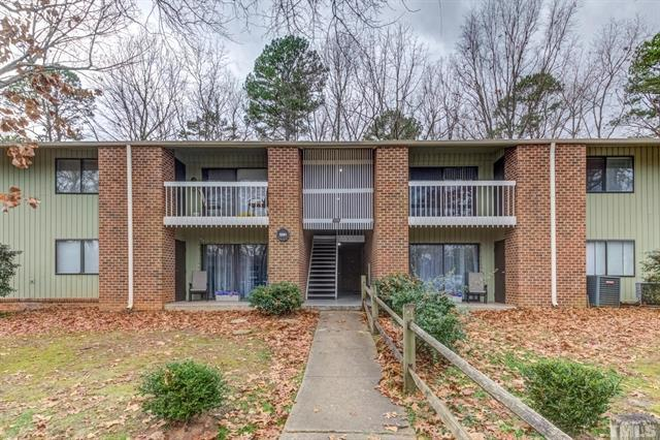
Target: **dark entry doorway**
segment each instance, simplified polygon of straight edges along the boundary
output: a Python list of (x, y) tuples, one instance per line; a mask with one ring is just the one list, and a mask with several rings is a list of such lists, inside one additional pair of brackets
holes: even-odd
[(363, 263), (362, 258), (363, 243), (343, 243), (339, 246), (338, 255), (338, 272), (337, 276), (338, 280), (338, 296), (360, 295), (360, 279), (362, 272)]
[(186, 301), (186, 244), (184, 241), (176, 240), (175, 243), (175, 301)]
[(506, 271), (505, 258), (505, 240), (501, 240), (494, 243), (495, 265), (495, 272), (494, 276), (495, 290), (494, 298), (496, 303), (506, 303), (506, 292), (505, 275)]

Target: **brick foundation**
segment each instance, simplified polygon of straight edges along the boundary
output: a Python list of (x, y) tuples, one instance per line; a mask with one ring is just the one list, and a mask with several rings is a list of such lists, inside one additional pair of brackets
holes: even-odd
[[(549, 167), (550, 145), (525, 145), (507, 149), (505, 156), (505, 179), (516, 181), (516, 206), (517, 226), (506, 231), (505, 247), (506, 269), (506, 303), (525, 307), (546, 307), (551, 305), (550, 201)], [(556, 204), (557, 288), (559, 307), (585, 307), (586, 228), (586, 192), (585, 187), (586, 151), (584, 146), (568, 145), (556, 145)]]
[[(297, 147), (268, 147), (268, 204), (269, 216), (268, 239), (268, 277), (269, 283), (287, 281), (297, 283), (304, 295), (306, 285), (308, 250), (302, 227), (302, 167), (300, 153)], [(288, 229), (290, 235), (288, 241), (282, 243), (276, 238), (277, 231), (282, 228)]]
[(375, 151), (374, 160), (374, 230), (370, 248), (372, 264), (372, 274), (375, 279), (388, 274), (409, 272), (409, 237), (408, 214), (409, 209), (408, 168), (408, 147), (380, 147)]
[[(133, 173), (134, 310), (161, 310), (166, 302), (174, 301), (175, 288), (174, 277), (175, 251), (174, 229), (163, 227), (164, 205), (164, 192), (163, 181), (174, 181), (174, 158), (171, 151), (157, 147), (133, 147), (132, 155)], [(124, 147), (99, 147), (99, 307), (108, 310), (126, 309), (128, 296), (128, 273), (127, 216), (126, 181), (126, 151)]]

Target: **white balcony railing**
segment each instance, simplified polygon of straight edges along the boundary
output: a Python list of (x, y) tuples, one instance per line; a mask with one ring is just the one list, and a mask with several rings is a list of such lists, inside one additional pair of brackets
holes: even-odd
[(268, 226), (267, 187), (267, 182), (187, 182), (165, 182), (165, 213), (164, 224), (169, 226)]
[(350, 189), (303, 189), (303, 224), (305, 229), (348, 230), (367, 230), (373, 228), (373, 188), (354, 188)]
[(512, 226), (516, 225), (515, 206), (515, 181), (410, 181), (409, 186), (410, 193), (409, 197), (410, 203), (409, 222), (410, 226)]

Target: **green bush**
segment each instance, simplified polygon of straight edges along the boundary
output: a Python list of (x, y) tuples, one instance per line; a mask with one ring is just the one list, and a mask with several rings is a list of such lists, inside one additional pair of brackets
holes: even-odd
[(396, 274), (384, 277), (375, 282), (379, 296), (401, 317), (403, 313), (403, 305), (410, 304), (415, 304), (415, 322), (437, 340), (450, 348), (454, 349), (458, 341), (465, 338), (461, 321), (453, 301), (444, 294), (429, 290), (420, 280), (409, 276)]
[(660, 250), (656, 250), (647, 253), (646, 260), (642, 261), (643, 277), (644, 281), (650, 283), (657, 283), (659, 284), (642, 285), (642, 303), (650, 305), (660, 305)]
[(223, 404), (227, 393), (227, 386), (220, 372), (208, 366), (187, 359), (187, 361), (170, 363), (149, 373), (144, 376), (138, 390), (140, 394), (146, 396), (143, 406), (144, 410), (152, 413), (157, 417), (170, 421), (187, 421), (193, 417)]
[(611, 398), (615, 396), (619, 389), (620, 379), (615, 373), (603, 371), (597, 368), (562, 359), (546, 359), (522, 368), (522, 373), (525, 379), (526, 392), (533, 407), (567, 433), (573, 435), (578, 434), (596, 425), (602, 416), (608, 409)]
[(281, 315), (290, 313), (301, 308), (303, 299), (298, 286), (293, 283), (287, 282), (280, 282), (264, 286), (260, 286), (256, 288), (250, 293), (249, 298), (250, 305), (262, 312), (271, 315)]
[(4, 297), (15, 291), (11, 284), (11, 279), (14, 277), (19, 265), (14, 262), (15, 258), (22, 252), (11, 250), (9, 246), (4, 244), (0, 243), (0, 297)]
[[(407, 274), (392, 274), (379, 279), (374, 282), (379, 297), (384, 301), (392, 304), (392, 306), (398, 307), (400, 302), (404, 301), (400, 308), (394, 309), (398, 314), (402, 314), (402, 305), (412, 301), (423, 292), (424, 287), (422, 281)], [(395, 298), (396, 306), (392, 302), (394, 296)], [(410, 300), (405, 299), (410, 298)]]
[(419, 326), (440, 342), (454, 351), (458, 341), (465, 339), (465, 334), (463, 330), (463, 326), (453, 301), (446, 296), (432, 293), (425, 293), (415, 304), (415, 320)]

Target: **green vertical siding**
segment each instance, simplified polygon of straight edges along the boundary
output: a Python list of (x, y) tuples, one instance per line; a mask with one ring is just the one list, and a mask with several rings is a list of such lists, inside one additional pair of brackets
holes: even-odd
[(55, 158), (97, 158), (96, 149), (42, 149), (37, 150), (33, 166), (26, 170), (20, 170), (12, 166), (3, 149), (0, 165), (0, 190), (6, 192), (10, 185), (17, 185), (23, 190), (24, 198), (31, 196), (39, 198), (42, 204), (35, 211), (25, 203), (8, 213), (0, 215), (0, 242), (8, 244), (14, 249), (24, 252), (18, 257), (18, 262), (21, 266), (14, 280), (14, 287), (18, 290), (9, 298), (34, 299), (82, 298), (98, 298), (98, 275), (55, 275), (55, 239), (98, 239), (98, 195), (55, 194)]
[(500, 240), (504, 239), (505, 230), (501, 228), (461, 228), (427, 227), (417, 228), (410, 228), (409, 239), (411, 244), (451, 243), (474, 244), (479, 244), (479, 263), (480, 271), (484, 274), (488, 288), (488, 302), (494, 301), (494, 272), (495, 268), (494, 255), (494, 242)]
[(201, 246), (205, 244), (267, 244), (268, 240), (268, 229), (264, 227), (217, 227), (212, 228), (178, 228), (176, 232), (176, 240), (186, 241), (186, 285), (191, 282), (191, 275), (193, 271), (201, 270)]
[(462, 152), (458, 150), (452, 151), (447, 149), (422, 148), (418, 149), (411, 149), (409, 153), (409, 167), (437, 166), (478, 166), (478, 180), (491, 180), (493, 177), (493, 164), (505, 153), (501, 149), (489, 151), (475, 152)]
[(194, 177), (200, 181), (202, 178), (202, 168), (267, 168), (267, 154), (266, 149), (228, 149), (224, 150), (202, 149), (188, 149), (182, 148), (176, 152), (175, 157), (186, 165), (186, 179), (189, 180)]
[(635, 301), (635, 282), (642, 280), (641, 262), (649, 251), (660, 248), (660, 147), (588, 147), (587, 155), (604, 156), (634, 156), (634, 193), (608, 194), (587, 193), (587, 240), (607, 240), (622, 239), (635, 241), (635, 277), (622, 277), (622, 301)]

